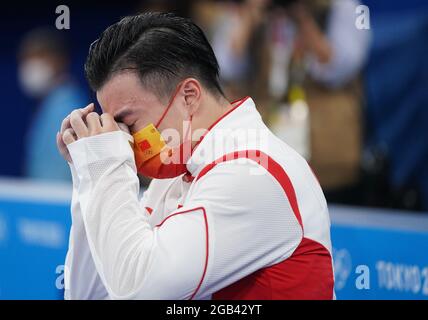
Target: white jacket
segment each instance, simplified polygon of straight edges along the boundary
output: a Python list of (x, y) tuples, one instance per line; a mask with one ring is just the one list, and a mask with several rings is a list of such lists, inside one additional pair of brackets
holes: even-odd
[(65, 269), (65, 298), (70, 299), (208, 299), (212, 298), (243, 299), (330, 299), (334, 297), (329, 218), (326, 202), (319, 184), (305, 160), (287, 145), (272, 134), (262, 121), (251, 98), (247, 97), (236, 104), (234, 109), (216, 122), (195, 149), (187, 165), (188, 175), (171, 179), (153, 180), (142, 199), (138, 199), (139, 187), (133, 152), (128, 141), (131, 137), (124, 132), (118, 131), (81, 139), (69, 145), (73, 178), (72, 225)]

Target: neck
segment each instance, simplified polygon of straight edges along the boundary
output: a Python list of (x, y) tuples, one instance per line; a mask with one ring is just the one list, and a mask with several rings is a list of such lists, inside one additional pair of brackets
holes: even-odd
[(214, 97), (211, 95), (207, 95), (206, 100), (204, 104), (198, 114), (193, 117), (192, 124), (193, 137), (192, 146), (193, 147), (198, 144), (200, 139), (212, 125), (226, 113), (234, 107), (231, 104), (227, 99), (222, 96), (219, 98)]

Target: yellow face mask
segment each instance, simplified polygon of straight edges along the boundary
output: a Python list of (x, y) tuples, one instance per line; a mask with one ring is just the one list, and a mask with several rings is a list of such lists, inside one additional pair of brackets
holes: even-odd
[[(178, 92), (178, 87), (177, 89), (157, 124), (155, 125), (151, 123), (137, 132), (133, 134), (134, 141), (133, 148), (136, 162), (137, 172), (148, 177), (160, 179), (176, 177), (187, 172), (186, 162), (190, 156), (191, 151), (191, 147), (185, 149), (185, 143), (189, 143), (191, 140), (181, 143), (177, 148), (172, 148), (167, 145), (157, 128), (169, 110), (175, 97)], [(188, 139), (188, 133), (186, 133), (184, 138)]]
[(166, 145), (166, 144), (160, 133), (152, 123), (144, 128), (133, 134), (134, 142), (134, 151), (136, 160), (136, 164), (137, 163), (141, 164), (154, 157), (158, 155)]

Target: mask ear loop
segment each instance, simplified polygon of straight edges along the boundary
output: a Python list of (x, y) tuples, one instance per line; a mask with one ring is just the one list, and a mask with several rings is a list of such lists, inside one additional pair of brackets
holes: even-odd
[[(163, 112), (160, 118), (155, 125), (155, 127), (157, 130), (160, 124), (163, 120), (171, 107), (174, 100), (178, 93), (182, 83), (181, 81), (177, 86), (175, 91), (173, 95), (170, 99), (167, 106)], [(191, 135), (191, 125), (193, 116), (191, 114), (190, 117), (190, 124), (186, 129), (185, 137), (187, 138), (189, 135), (189, 131)], [(187, 175), (190, 180), (189, 181), (195, 179), (191, 176), (190, 172), (186, 171), (188, 172), (183, 176), (183, 181)], [(191, 150), (190, 155), (192, 155), (193, 151), (191, 147)]]
[[(158, 127), (164, 118), (171, 107), (174, 100), (178, 93), (182, 83), (181, 81), (177, 86), (177, 87), (166, 108), (158, 121), (155, 125), (156, 128), (159, 128)], [(186, 132), (184, 136), (186, 141), (190, 131), (191, 131), (191, 127), (192, 119), (193, 115), (190, 115), (190, 125), (186, 128)], [(193, 153), (193, 149), (191, 145), (190, 147), (191, 151), (190, 152), (190, 157)], [(190, 138), (190, 142), (191, 144), (191, 140)]]
[[(186, 129), (186, 131), (184, 137), (184, 142), (186, 143), (190, 143), (190, 156), (194, 155), (193, 154), (193, 148), (191, 144), (192, 142), (192, 131), (191, 129), (192, 125), (192, 121), (193, 115), (190, 115), (190, 118), (189, 123)], [(190, 138), (189, 136), (190, 133)]]
[(160, 118), (156, 124), (155, 125), (156, 128), (158, 128), (158, 127), (164, 118), (171, 107), (174, 100), (179, 91), (182, 82), (180, 82), (177, 87), (166, 108), (162, 114)]

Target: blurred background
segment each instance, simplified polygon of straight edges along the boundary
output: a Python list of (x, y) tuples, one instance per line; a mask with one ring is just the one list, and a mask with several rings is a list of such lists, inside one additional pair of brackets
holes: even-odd
[(337, 298), (345, 299), (428, 299), (428, 143), (428, 2), (421, 0), (261, 0), (137, 1), (124, 0), (115, 3), (88, 1), (78, 3), (49, 1), (36, 4), (2, 4), (0, 66), (0, 80), (2, 120), (0, 127), (0, 276), (0, 299), (62, 299), (63, 264), (68, 241), (69, 220), (70, 178), (68, 167), (56, 151), (55, 136), (63, 118), (72, 110), (96, 100), (85, 81), (83, 66), (89, 46), (106, 27), (126, 15), (147, 11), (172, 11), (191, 18), (205, 31), (220, 63), (222, 82), (230, 102), (248, 95), (253, 97), (266, 122), (279, 137), (291, 145), (308, 160), (323, 188), (331, 208)]

